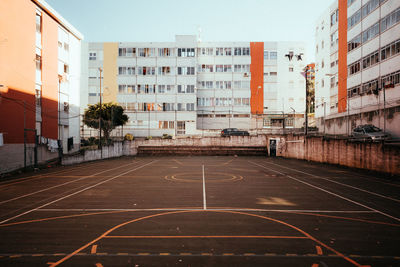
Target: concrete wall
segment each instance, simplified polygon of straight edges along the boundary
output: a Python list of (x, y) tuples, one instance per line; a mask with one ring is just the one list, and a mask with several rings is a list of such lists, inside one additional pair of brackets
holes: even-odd
[(143, 146), (191, 146), (195, 147), (204, 146), (224, 146), (228, 147), (233, 146), (237, 147), (244, 146), (242, 147), (253, 146), (266, 146), (267, 142), (267, 139), (265, 135), (259, 135), (255, 136), (234, 136), (225, 138), (215, 137), (207, 137), (203, 138), (199, 137), (191, 138), (163, 139), (141, 140), (118, 142), (115, 143), (111, 146), (103, 147), (102, 156), (100, 150), (85, 150), (80, 154), (68, 156), (69, 155), (64, 155), (62, 161), (62, 165), (70, 165), (89, 161), (124, 156), (133, 156), (137, 155), (138, 147)]
[(400, 174), (400, 146), (396, 145), (386, 145), (379, 143), (350, 142), (344, 139), (325, 139), (322, 137), (306, 137), (302, 136), (287, 136), (280, 144), (279, 149), (282, 157), (301, 159), (323, 163), (336, 164), (354, 168), (358, 168), (398, 175)]
[(258, 135), (256, 136), (235, 136), (223, 138), (219, 137), (208, 137), (200, 138), (202, 137), (190, 138), (164, 139), (146, 140), (142, 140), (131, 142), (127, 142), (124, 146), (124, 155), (137, 155), (137, 148), (140, 146), (191, 146), (195, 147), (204, 146), (202, 147), (211, 146), (224, 146), (228, 147), (233, 146), (244, 146), (242, 147), (251, 146), (267, 146), (267, 139), (265, 135)]
[[(4, 146), (0, 146), (0, 174), (3, 173), (11, 172), (24, 167), (24, 144), (5, 144)], [(54, 160), (58, 158), (58, 152), (50, 152), (47, 147), (47, 145), (38, 145), (37, 149), (38, 163), (39, 165)], [(26, 167), (34, 167), (34, 144), (26, 144)]]
[(68, 156), (64, 156), (62, 164), (67, 165), (96, 160), (101, 159), (124, 156), (136, 156), (139, 146), (190, 146), (197, 147), (218, 146), (235, 147), (266, 146), (269, 150), (269, 143), (271, 139), (276, 140), (277, 144), (277, 156), (292, 158), (339, 165), (382, 172), (391, 174), (400, 175), (400, 146), (392, 145), (385, 145), (381, 143), (374, 143), (350, 142), (344, 139), (325, 139), (322, 137), (306, 137), (303, 135), (278, 135), (235, 136), (224, 138), (219, 137), (163, 139), (143, 140), (128, 141), (116, 143), (113, 146), (103, 147), (103, 153), (102, 158), (99, 150), (86, 150), (82, 155)]
[(102, 151), (97, 149), (95, 150), (85, 150), (81, 153), (76, 155), (64, 156), (62, 160), (62, 165), (69, 165), (76, 164), (84, 162), (97, 160), (110, 158), (119, 157), (124, 155), (123, 150), (124, 146), (122, 142), (117, 142), (110, 146), (106, 146), (102, 148)]

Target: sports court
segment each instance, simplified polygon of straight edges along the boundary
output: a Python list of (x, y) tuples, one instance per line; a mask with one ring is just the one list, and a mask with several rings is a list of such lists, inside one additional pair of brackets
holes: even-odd
[(0, 182), (0, 266), (262, 266), (400, 266), (400, 183), (394, 179), (387, 179), (363, 172), (333, 166), (281, 158), (208, 156), (200, 157), (129, 157), (93, 162), (72, 166), (54, 168)]

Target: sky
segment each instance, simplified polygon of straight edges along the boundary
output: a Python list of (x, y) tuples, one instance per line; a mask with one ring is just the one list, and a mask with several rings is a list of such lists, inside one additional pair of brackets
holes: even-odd
[(84, 35), (84, 42), (175, 42), (175, 36), (184, 34), (197, 35), (201, 28), (201, 40), (205, 42), (234, 41), (254, 42), (259, 41), (302, 41), (307, 43), (308, 62), (314, 61), (315, 22), (318, 18), (329, 6), (334, 0), (195, 0), (82, 0), (46, 0), (47, 3)]

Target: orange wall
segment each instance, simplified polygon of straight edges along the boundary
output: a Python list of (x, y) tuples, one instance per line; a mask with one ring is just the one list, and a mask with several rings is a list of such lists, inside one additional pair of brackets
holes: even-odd
[(338, 53), (338, 59), (339, 63), (338, 68), (338, 113), (347, 111), (347, 0), (339, 0), (339, 17), (338, 32), (339, 36)]
[(42, 135), (48, 138), (58, 139), (58, 24), (50, 17), (46, 13), (42, 13), (43, 28), (42, 33), (42, 59), (43, 63), (42, 68)]
[(264, 42), (251, 42), (250, 44), (251, 66), (250, 64), (251, 80), (250, 84), (251, 90), (251, 100), (250, 98), (251, 112), (253, 114), (263, 114), (263, 109), (264, 89), (263, 87), (264, 83), (263, 79), (264, 65)]
[[(0, 84), (4, 86), (0, 91), (0, 131), (3, 135), (5, 144), (24, 143), (24, 116), (26, 123), (26, 128), (35, 130), (36, 114), (35, 96), (36, 68), (35, 58), (36, 54), (36, 28), (35, 24), (36, 6), (31, 0), (0, 0), (0, 10), (4, 11), (0, 17)], [(58, 135), (58, 79), (57, 72), (58, 50), (58, 32), (57, 23), (46, 14), (42, 12), (42, 78), (43, 82), (42, 89), (42, 135), (49, 138), (57, 139)], [(28, 143), (33, 143), (32, 132), (28, 133)]]
[[(35, 5), (30, 1), (0, 0), (0, 7), (1, 12), (0, 19), (0, 84), (7, 87), (0, 88), (0, 93), (5, 97), (0, 99), (0, 130), (3, 134), (5, 143), (23, 143), (24, 129), (24, 102), (26, 106), (26, 128), (35, 129), (35, 33)], [(18, 101), (8, 100), (4, 98), (8, 98), (18, 99)]]

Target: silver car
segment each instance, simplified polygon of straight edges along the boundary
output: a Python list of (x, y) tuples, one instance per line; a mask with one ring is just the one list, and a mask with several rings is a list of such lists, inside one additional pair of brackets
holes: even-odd
[(385, 140), (390, 139), (390, 135), (385, 133), (379, 128), (375, 126), (370, 124), (365, 124), (367, 125), (361, 125), (353, 129), (352, 134), (353, 139), (357, 139), (369, 141), (381, 141)]

